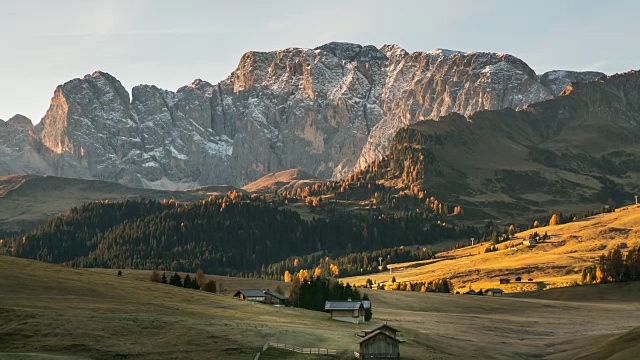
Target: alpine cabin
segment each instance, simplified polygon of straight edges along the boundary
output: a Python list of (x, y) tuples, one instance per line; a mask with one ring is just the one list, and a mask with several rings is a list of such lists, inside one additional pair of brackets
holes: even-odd
[(360, 340), (359, 345), (359, 352), (356, 354), (359, 359), (363, 360), (386, 359), (400, 359), (400, 352), (399, 348), (400, 340), (386, 332), (381, 330), (376, 330)]
[(365, 321), (364, 316), (364, 312), (365, 308), (362, 301), (354, 301), (349, 300), (345, 301), (326, 301), (324, 310), (330, 312), (331, 318), (335, 320), (348, 322), (359, 323)]

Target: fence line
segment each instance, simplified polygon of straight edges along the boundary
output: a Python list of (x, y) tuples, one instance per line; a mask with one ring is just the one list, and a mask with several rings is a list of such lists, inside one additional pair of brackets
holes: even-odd
[(280, 349), (291, 351), (298, 353), (308, 354), (329, 355), (336, 355), (338, 351), (333, 349), (317, 348), (306, 348), (285, 344), (276, 343), (272, 342), (268, 342), (263, 346), (262, 350), (257, 353), (254, 360), (258, 360), (263, 352), (270, 348), (270, 347)]

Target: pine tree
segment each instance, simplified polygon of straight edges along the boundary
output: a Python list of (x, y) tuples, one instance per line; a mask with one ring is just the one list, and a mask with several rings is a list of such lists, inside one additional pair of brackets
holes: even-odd
[(177, 272), (172, 275), (169, 281), (169, 283), (170, 285), (182, 287), (183, 286), (181, 277), (180, 276)]
[[(365, 309), (365, 315), (364, 313), (365, 319), (365, 321), (370, 321), (372, 317), (372, 310), (371, 301), (370, 304), (369, 308)], [(370, 301), (368, 294), (364, 294), (362, 298), (362, 300)]]
[(164, 271), (162, 274), (161, 283), (163, 284), (167, 284), (167, 279), (166, 274)]
[(187, 274), (184, 279), (183, 282), (183, 287), (186, 288), (192, 288), (192, 281), (189, 275), (190, 274)]

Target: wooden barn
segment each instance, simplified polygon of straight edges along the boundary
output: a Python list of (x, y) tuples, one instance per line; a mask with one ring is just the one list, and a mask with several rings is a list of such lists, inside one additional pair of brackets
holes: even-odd
[(278, 292), (267, 290), (265, 293), (265, 303), (273, 305), (279, 305), (284, 306), (286, 302), (286, 297)]
[(285, 305), (286, 298), (283, 295), (273, 291), (268, 290), (256, 289), (242, 289), (237, 291), (233, 296), (246, 301), (257, 302), (275, 305)]
[(493, 288), (485, 290), (485, 295), (490, 296), (498, 296), (502, 297), (503, 293), (503, 290), (496, 288)]
[(401, 341), (392, 335), (382, 330), (376, 330), (360, 340), (359, 345), (359, 352), (356, 354), (358, 358), (362, 360), (383, 359), (400, 359), (400, 349), (399, 349)]
[(346, 301), (326, 301), (324, 310), (329, 311), (332, 319), (340, 321), (350, 322), (357, 323), (364, 322), (364, 305), (362, 301), (353, 301), (350, 300)]

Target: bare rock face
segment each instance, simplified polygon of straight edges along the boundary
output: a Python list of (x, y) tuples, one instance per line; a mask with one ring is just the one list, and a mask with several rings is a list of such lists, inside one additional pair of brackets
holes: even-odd
[(539, 80), (542, 84), (549, 88), (554, 96), (558, 96), (571, 82), (578, 82), (582, 83), (594, 81), (597, 79), (606, 75), (600, 72), (588, 71), (579, 72), (575, 71), (559, 70), (553, 70), (540, 75)]
[(37, 141), (34, 145), (33, 130), (33, 124), (29, 119), (21, 115), (16, 115), (7, 121), (0, 120), (0, 175), (6, 174), (32, 172), (37, 173), (41, 173), (46, 171), (48, 167), (47, 163), (38, 152), (37, 145)]
[[(243, 55), (235, 71), (223, 81), (215, 85), (198, 79), (174, 92), (147, 85), (135, 86), (130, 95), (117, 79), (106, 73), (98, 72), (67, 82), (56, 89), (49, 109), (39, 125), (0, 123), (0, 127), (12, 129), (0, 133), (0, 173), (26, 173), (109, 180), (133, 186), (166, 189), (180, 189), (219, 183), (241, 186), (267, 174), (292, 168), (300, 168), (319, 178), (339, 178), (383, 155), (396, 131), (406, 125), (454, 112), (469, 115), (482, 109), (521, 108), (528, 104), (554, 97), (556, 82), (549, 76), (540, 79), (524, 62), (510, 55), (490, 53), (465, 53), (447, 50), (409, 53), (397, 45), (371, 46), (334, 42), (312, 49), (292, 48), (269, 52), (249, 52)], [(582, 77), (568, 75), (560, 78), (581, 81)]]
[[(535, 72), (522, 61), (510, 55), (503, 54), (474, 52), (470, 53), (441, 49), (410, 54), (401, 51), (395, 46), (386, 45), (382, 48), (397, 54), (388, 64), (388, 76), (380, 100), (383, 113), (383, 119), (372, 130), (358, 160), (358, 167), (362, 167), (387, 153), (393, 135), (401, 128), (421, 120), (432, 119), (454, 112), (468, 116), (479, 110), (508, 108), (520, 109), (527, 104), (552, 98), (551, 91), (538, 81)], [(346, 175), (342, 173), (333, 176)]]

